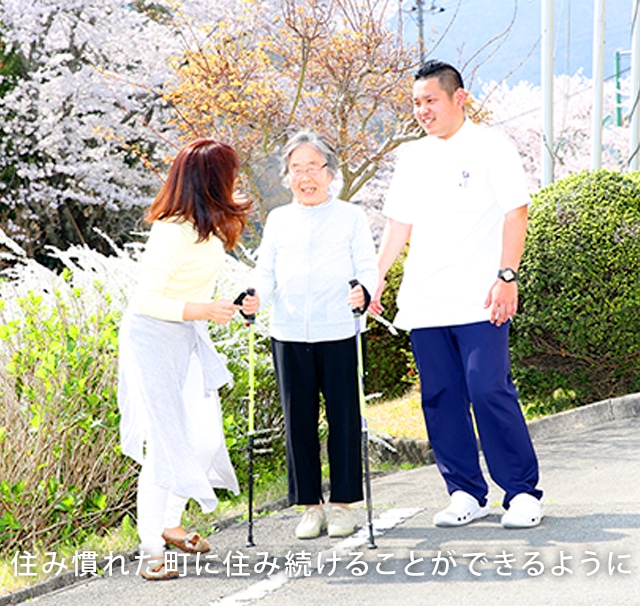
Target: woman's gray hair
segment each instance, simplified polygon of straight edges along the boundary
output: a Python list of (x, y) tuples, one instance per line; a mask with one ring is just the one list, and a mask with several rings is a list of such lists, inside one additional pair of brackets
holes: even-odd
[(280, 176), (285, 187), (290, 187), (289, 178), (289, 161), (292, 154), (295, 150), (304, 145), (310, 145), (320, 153), (323, 157), (328, 171), (334, 180), (338, 172), (339, 163), (337, 154), (333, 148), (317, 135), (309, 131), (299, 131), (290, 138), (283, 149), (281, 157), (281, 169)]

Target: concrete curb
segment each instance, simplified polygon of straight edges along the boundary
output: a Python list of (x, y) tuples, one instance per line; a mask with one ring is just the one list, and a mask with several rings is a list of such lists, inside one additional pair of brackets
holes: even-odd
[[(531, 421), (527, 424), (533, 441), (567, 432), (584, 428), (615, 420), (636, 417), (640, 417), (640, 393), (635, 393), (594, 403)], [(410, 463), (418, 465), (422, 464), (426, 465), (434, 463), (433, 453), (428, 440), (416, 440), (392, 438), (385, 440), (395, 451), (374, 443), (372, 450), (377, 462)]]
[(610, 421), (636, 417), (640, 417), (640, 393), (635, 393), (594, 403), (531, 421), (528, 425), (533, 440), (544, 438), (552, 435), (593, 426)]
[[(595, 403), (532, 421), (528, 424), (532, 438), (535, 441), (617, 420), (640, 417), (640, 392)], [(79, 577), (71, 571), (0, 597), (0, 606), (12, 606), (74, 584), (91, 582), (93, 578)], [(432, 453), (427, 440), (412, 440), (392, 439), (392, 443), (400, 455), (404, 453), (413, 464), (432, 464)], [(277, 511), (289, 506), (286, 497), (260, 507), (256, 512), (267, 511)], [(240, 520), (242, 515), (215, 521), (213, 526), (221, 530)], [(105, 560), (97, 563), (99, 570), (106, 564)], [(132, 554), (122, 554), (132, 559)], [(386, 449), (380, 448), (387, 453), (392, 454)]]
[(384, 439), (385, 445), (375, 442), (370, 445), (370, 449), (371, 459), (376, 463), (391, 463), (395, 464), (408, 463), (416, 465), (426, 465), (435, 463), (429, 440), (423, 439), (393, 438)]

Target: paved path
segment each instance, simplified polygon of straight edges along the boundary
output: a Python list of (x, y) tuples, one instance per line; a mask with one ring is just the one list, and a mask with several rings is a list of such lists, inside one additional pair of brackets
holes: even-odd
[[(101, 606), (253, 604), (260, 606), (335, 606), (360, 604), (464, 604), (468, 606), (536, 604), (640, 605), (640, 393), (564, 413), (530, 424), (541, 466), (541, 486), (544, 491), (545, 517), (540, 527), (526, 530), (505, 530), (499, 525), (501, 493), (494, 485), (489, 495), (492, 511), (488, 518), (459, 529), (437, 529), (432, 524), (433, 514), (449, 502), (443, 482), (434, 465), (373, 478), (377, 549), (369, 549), (366, 527), (344, 541), (323, 536), (313, 541), (297, 541), (292, 535), (299, 515), (290, 507), (256, 520), (254, 530), (255, 547), (246, 548), (246, 523), (232, 526), (211, 537), (215, 558), (198, 563), (190, 555), (183, 578), (165, 582), (146, 582), (134, 574), (136, 562), (128, 563), (129, 576), (117, 572), (59, 589), (31, 600), (41, 606)], [(362, 506), (355, 510), (360, 523), (366, 526), (366, 509)], [(0, 606), (13, 603), (0, 597)]]

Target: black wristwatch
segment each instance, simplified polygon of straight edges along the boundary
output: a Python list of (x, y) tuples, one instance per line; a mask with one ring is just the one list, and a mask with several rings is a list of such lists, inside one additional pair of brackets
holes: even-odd
[(498, 274), (498, 278), (499, 278), (506, 282), (513, 282), (518, 280), (518, 273), (511, 268), (507, 267), (499, 270)]

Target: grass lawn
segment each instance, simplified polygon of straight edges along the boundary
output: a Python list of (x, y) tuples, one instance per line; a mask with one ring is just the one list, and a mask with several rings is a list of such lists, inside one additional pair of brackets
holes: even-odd
[(427, 435), (421, 406), (419, 389), (415, 387), (402, 397), (396, 399), (378, 403), (374, 401), (369, 403), (367, 407), (367, 420), (370, 428), (387, 434), (395, 438), (426, 439)]

